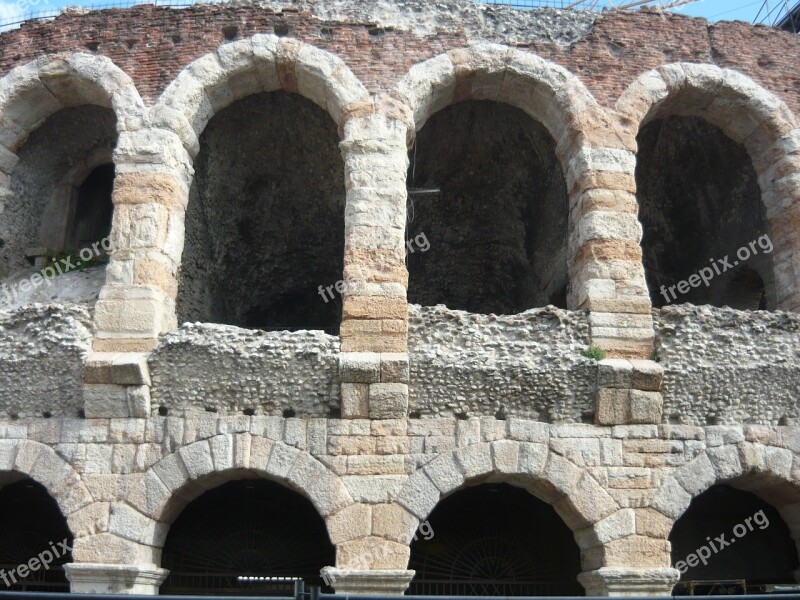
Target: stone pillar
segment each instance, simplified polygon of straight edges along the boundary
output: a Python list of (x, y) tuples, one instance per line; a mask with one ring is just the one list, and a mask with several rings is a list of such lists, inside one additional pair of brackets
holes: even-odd
[(775, 304), (774, 309), (790, 311), (800, 311), (800, 242), (796, 233), (800, 224), (800, 160), (795, 153), (800, 149), (800, 128), (784, 135), (767, 150), (760, 150), (755, 142), (748, 143), (748, 151), (751, 155), (758, 174), (769, 227), (769, 236), (774, 248), (772, 256), (774, 276)]
[(651, 304), (644, 274), (641, 245), (642, 229), (637, 217), (634, 148), (604, 148), (587, 146), (577, 149), (569, 164), (568, 181), (570, 209), (569, 226), (570, 309), (589, 309), (592, 342), (607, 351), (611, 357), (648, 358), (652, 355), (654, 334), (651, 313)]
[(96, 305), (95, 318), (97, 329), (93, 350), (100, 352), (148, 352), (156, 346), (160, 335), (176, 327), (175, 302), (177, 291), (177, 273), (183, 248), (185, 207), (188, 201), (188, 186), (191, 169), (189, 156), (177, 135), (162, 129), (151, 129), (122, 134), (115, 153), (116, 173), (113, 194), (114, 212), (112, 228), (113, 249), (105, 283)]
[(584, 572), (578, 575), (578, 580), (585, 589), (588, 596), (671, 596), (673, 588), (679, 578), (679, 571), (672, 568), (641, 568), (603, 567), (596, 570)]
[(402, 119), (402, 111), (385, 98), (346, 109), (341, 146), (345, 165), (346, 202), (343, 311), (341, 329), (341, 349), (342, 417), (347, 418), (401, 418), (406, 416), (408, 408), (407, 306), (406, 294), (408, 279), (405, 256), (407, 145), (408, 119)]
[(102, 594), (129, 594), (158, 595), (160, 586), (170, 572), (153, 564), (141, 565), (106, 564), (96, 563), (70, 563), (65, 566), (66, 574), (70, 584), (71, 593)]
[(84, 373), (84, 413), (86, 418), (146, 418), (150, 416), (150, 388), (151, 382), (147, 360), (148, 353), (109, 353), (93, 352), (87, 358)]
[(395, 595), (402, 596), (416, 573), (412, 570), (365, 570), (341, 569), (330, 567), (325, 567), (322, 572), (324, 580), (334, 588), (336, 594), (349, 595)]
[(663, 368), (658, 363), (648, 360), (605, 359), (599, 362), (596, 395), (596, 405), (595, 420), (598, 425), (649, 424), (661, 424), (663, 411), (663, 399), (660, 391), (663, 378)]

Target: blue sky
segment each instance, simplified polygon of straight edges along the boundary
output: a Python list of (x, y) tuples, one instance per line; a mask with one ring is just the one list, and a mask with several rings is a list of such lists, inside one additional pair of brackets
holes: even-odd
[[(752, 22), (758, 13), (765, 0), (699, 0), (693, 3), (674, 9), (682, 14), (703, 17), (713, 21), (722, 20), (741, 20)], [(65, 6), (83, 5), (90, 6), (108, 2), (108, 0), (0, 0), (0, 23), (16, 18), (40, 11), (57, 11)], [(770, 0), (769, 4), (773, 7), (783, 3), (783, 0)], [(131, 3), (138, 3), (139, 0), (127, 0)], [(615, 4), (620, 4), (623, 0), (615, 0)], [(791, 0), (790, 5), (794, 4), (796, 0)]]
[[(751, 22), (755, 19), (765, 0), (700, 0), (683, 7), (677, 12), (693, 16), (703, 17), (712, 21), (723, 20), (741, 20)], [(771, 8), (783, 3), (776, 0), (771, 0), (769, 4)], [(775, 11), (776, 15), (781, 11)], [(790, 5), (795, 1), (791, 0)]]

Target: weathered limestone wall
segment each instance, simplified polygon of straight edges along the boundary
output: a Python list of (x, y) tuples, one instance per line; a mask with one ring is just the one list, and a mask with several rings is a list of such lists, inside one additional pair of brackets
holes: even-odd
[(664, 407), (664, 422), (698, 425), (728, 425), (746, 423), (769, 425), (797, 424), (800, 414), (800, 401), (797, 393), (800, 388), (800, 318), (796, 313), (762, 311), (754, 312), (704, 306), (678, 305), (663, 308), (653, 312), (656, 331), (656, 352), (664, 369), (663, 389)]
[(3, 416), (24, 419), (29, 419), (52, 415), (75, 417), (83, 408), (84, 363), (90, 350), (94, 328), (90, 311), (85, 306), (32, 304), (24, 308), (12, 310), (0, 310), (0, 411)]
[(78, 563), (158, 564), (169, 525), (187, 502), (207, 486), (238, 478), (244, 473), (274, 479), (306, 495), (324, 519), (336, 552), (337, 569), (406, 569), (413, 532), (444, 495), (482, 481), (507, 482), (524, 488), (551, 505), (570, 528), (581, 551), (582, 581), (590, 593), (604, 577), (617, 577), (667, 593), (678, 573), (670, 570), (669, 532), (692, 498), (718, 482), (753, 491), (775, 505), (797, 539), (800, 496), (798, 489), (800, 430), (794, 427), (733, 426), (729, 427), (552, 425), (516, 418), (355, 420), (230, 416), (202, 413), (185, 417), (156, 417), (141, 419), (33, 419), (1, 422), (0, 465), (40, 481), (58, 502), (75, 536), (74, 559)]
[[(581, 580), (588, 593), (669, 593), (678, 573), (670, 567), (669, 530), (694, 497), (720, 481), (753, 491), (779, 510), (796, 539), (800, 539), (800, 433), (797, 428), (797, 322), (792, 313), (670, 308), (653, 314), (644, 266), (637, 194), (637, 136), (651, 121), (675, 116), (703, 118), (746, 151), (759, 187), (773, 248), (774, 308), (800, 309), (800, 132), (796, 37), (770, 29), (648, 14), (521, 12), (462, 3), (347, 4), (339, 1), (272, 10), (260, 6), (202, 5), (179, 11), (150, 6), (61, 17), (0, 35), (0, 211), (13, 201), (18, 164), (43, 123), (64, 108), (88, 104), (113, 110), (116, 120), (113, 251), (91, 324), (87, 308), (33, 307), (2, 314), (0, 356), (10, 365), (3, 375), (12, 405), (0, 428), (0, 471), (26, 474), (41, 482), (58, 502), (76, 538), (71, 576), (75, 591), (158, 591), (161, 547), (176, 513), (205, 489), (244, 475), (267, 477), (305, 494), (325, 520), (336, 551), (337, 591), (403, 592), (408, 583), (409, 542), (418, 523), (450, 492), (481, 481), (505, 481), (524, 487), (552, 506), (572, 531), (583, 555)], [(554, 143), (534, 145), (548, 174), (559, 167), (566, 194), (543, 194), (566, 211), (566, 224), (542, 225), (549, 241), (539, 253), (566, 267), (566, 310), (549, 307), (501, 317), (408, 305), (409, 274), (405, 259), (409, 151), (442, 109), (466, 101), (493, 101), (524, 112)], [(279, 263), (283, 255), (238, 257), (232, 238), (251, 230), (246, 248), (257, 247), (263, 230), (283, 246), (291, 221), (308, 221), (315, 207), (311, 182), (344, 211), (316, 258), (341, 266), (299, 281), (317, 304), (316, 288), (343, 280), (340, 338), (316, 332), (272, 333), (199, 323), (177, 327), (177, 292), (202, 295), (201, 269), (229, 260), (238, 270), (217, 291), (238, 306), (243, 284), (271, 312), (277, 300), (303, 314), (295, 297), (268, 297), (303, 267)], [(273, 211), (273, 181), (257, 181), (259, 142), (275, 157), (303, 157), (289, 183), (300, 201), (290, 211)], [(319, 116), (328, 143), (318, 181), (307, 181), (314, 152), (293, 154), (291, 143), (250, 133), (290, 137)], [(261, 130), (261, 93), (315, 104), (300, 124), (283, 121)], [(200, 208), (229, 219), (217, 245), (207, 243)], [(541, 275), (548, 301), (564, 286), (556, 268)], [(579, 353), (590, 343), (609, 349), (611, 357), (596, 364)], [(224, 202), (260, 200), (256, 219)], [(458, 286), (471, 285), (474, 271), (449, 274)], [(235, 177), (227, 169), (239, 150), (248, 150)], [(204, 204), (196, 203), (199, 187), (214, 191)], [(183, 303), (205, 319), (201, 301)], [(650, 360), (656, 336), (661, 366)], [(209, 148), (222, 159), (215, 165), (207, 161)], [(426, 230), (432, 254), (438, 240)], [(441, 214), (458, 219), (457, 207)]]
[(305, 417), (325, 417), (340, 410), (338, 371), (339, 339), (318, 331), (266, 332), (213, 324), (187, 323), (165, 337), (148, 360), (152, 379), (151, 400), (154, 413), (167, 411), (171, 415), (179, 415), (186, 411), (205, 411), (223, 414), (241, 414), (246, 411), (259, 415), (284, 416), (287, 411)]
[(409, 358), (410, 366), (409, 411), (425, 416), (474, 417), (517, 416), (545, 422), (592, 422), (594, 418), (594, 395), (597, 376), (597, 363), (580, 355), (589, 344), (589, 323), (586, 313), (547, 308), (529, 310), (514, 316), (477, 315), (442, 307), (422, 307), (411, 304), (409, 308)]

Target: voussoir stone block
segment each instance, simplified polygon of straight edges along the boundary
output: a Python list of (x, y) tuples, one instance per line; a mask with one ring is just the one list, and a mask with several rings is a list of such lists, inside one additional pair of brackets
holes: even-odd
[(404, 485), (396, 500), (397, 503), (403, 506), (420, 519), (424, 519), (433, 509), (438, 502), (440, 497), (440, 491), (434, 484), (424, 471), (418, 471), (411, 476)]

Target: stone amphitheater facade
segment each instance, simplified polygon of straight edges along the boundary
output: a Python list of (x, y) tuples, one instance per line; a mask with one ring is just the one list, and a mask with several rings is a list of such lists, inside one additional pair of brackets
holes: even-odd
[[(57, 208), (24, 212), (26, 187), (14, 184), (19, 169), (32, 170), (26, 144), (54, 145), (37, 133), (61, 112), (91, 105), (112, 112), (112, 145), (95, 157), (85, 148), (69, 162), (72, 175), (113, 160), (113, 254), (96, 280), (97, 302), (58, 297), (0, 311), (0, 469), (6, 482), (32, 478), (54, 498), (75, 540), (67, 573), (73, 591), (156, 594), (166, 575), (160, 556), (171, 525), (184, 508), (206, 491), (242, 477), (270, 479), (311, 500), (335, 549), (335, 564), (325, 565), (337, 593), (403, 593), (411, 580), (410, 545), (419, 526), (447, 496), (483, 482), (511, 483), (550, 505), (569, 528), (580, 551), (580, 582), (589, 595), (668, 595), (680, 574), (672, 565), (670, 531), (693, 500), (718, 483), (751, 492), (777, 509), (795, 541), (800, 542), (800, 125), (799, 39), (772, 28), (643, 12), (518, 11), (463, 2), (329, 2), (202, 5), (180, 10), (149, 6), (63, 15), (0, 34), (0, 225), (3, 259), (16, 267), (31, 239), (15, 233), (21, 213), (38, 233), (64, 218)], [(315, 331), (262, 331), (193, 319), (179, 326), (177, 309), (191, 193), (207, 126), (225, 110), (254, 95), (285, 92), (311, 102), (329, 117), (342, 159), (344, 293), (338, 335)], [(546, 129), (566, 187), (566, 307), (535, 306), (511, 315), (481, 314), (409, 303), (406, 249), (410, 151), (426, 123), (447, 106), (486, 100), (516, 108)], [(753, 311), (687, 304), (654, 308), (647, 285), (637, 195), (637, 136), (647, 123), (675, 116), (703, 119), (745, 150), (754, 168), (771, 243), (771, 270), (763, 275), (770, 310)], [(594, 344), (609, 356), (595, 361), (580, 353)]]

